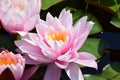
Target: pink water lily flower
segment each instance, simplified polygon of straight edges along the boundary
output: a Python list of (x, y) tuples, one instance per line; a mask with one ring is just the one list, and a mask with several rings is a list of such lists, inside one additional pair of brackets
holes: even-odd
[(22, 40), (15, 41), (15, 43), (19, 48), (20, 50), (28, 55), (28, 57), (26, 57), (28, 60), (28, 64), (37, 64), (48, 63), (48, 67), (45, 74), (44, 79), (45, 80), (60, 80), (61, 70), (62, 69), (64, 69), (71, 80), (84, 80), (82, 73), (79, 66), (76, 64), (84, 65), (82, 66), (92, 67), (97, 69), (97, 65), (95, 56), (87, 52), (78, 52), (78, 51), (82, 46), (86, 39), (94, 23), (90, 21), (87, 21), (87, 17), (86, 16), (81, 18), (77, 23), (73, 25), (72, 20), (72, 15), (69, 10), (67, 12), (64, 8), (60, 13), (59, 18), (55, 17), (52, 17), (52, 16), (49, 12), (46, 17), (46, 21), (44, 21), (40, 19), (39, 22), (36, 26), (37, 33), (28, 33), (20, 32), (18, 33), (22, 36)]
[(8, 31), (8, 32), (14, 34), (12, 33), (16, 33), (16, 31), (28, 31), (32, 30), (35, 26), (36, 23), (39, 16), (39, 14), (41, 7), (41, 0), (1, 0), (0, 3), (0, 19), (2, 23), (4, 29)]
[[(3, 71), (7, 68), (9, 68), (11, 71), (15, 79), (16, 80), (20, 80), (23, 74), (24, 69), (25, 65), (25, 60), (20, 54), (16, 54), (16, 55), (13, 53), (6, 50), (4, 52), (3, 50), (0, 54), (0, 74), (2, 74)], [(2, 75), (0, 75), (0, 76), (1, 76)]]

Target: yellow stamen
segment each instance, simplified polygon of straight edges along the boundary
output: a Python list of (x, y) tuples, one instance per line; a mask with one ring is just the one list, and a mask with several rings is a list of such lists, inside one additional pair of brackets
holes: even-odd
[(66, 40), (66, 36), (67, 36), (65, 32), (61, 31), (56, 31), (58, 32), (52, 32), (49, 34), (48, 35), (48, 39), (57, 40), (57, 41), (62, 40), (64, 42)]
[(0, 54), (0, 66), (3, 65), (12, 65), (10, 64), (16, 65), (17, 63), (15, 59), (15, 56), (12, 56), (11, 58), (10, 53), (7, 52), (9, 51), (5, 51), (1, 56)]

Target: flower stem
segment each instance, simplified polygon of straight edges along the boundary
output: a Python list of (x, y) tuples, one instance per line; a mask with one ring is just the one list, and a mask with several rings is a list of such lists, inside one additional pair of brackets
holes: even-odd
[(86, 13), (89, 5), (89, 3), (88, 5), (89, 1), (90, 0), (85, 0), (86, 4), (87, 2), (85, 9)]

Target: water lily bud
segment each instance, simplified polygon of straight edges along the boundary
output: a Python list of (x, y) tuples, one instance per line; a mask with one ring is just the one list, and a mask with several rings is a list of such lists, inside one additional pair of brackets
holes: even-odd
[(17, 30), (18, 31), (23, 31), (27, 32), (33, 29), (34, 28), (38, 18), (39, 18), (39, 15), (41, 7), (41, 0), (4, 0), (0, 1), (0, 20), (2, 23), (4, 29), (10, 33), (15, 34)]
[[(10, 70), (10, 73), (11, 71), (13, 75), (15, 79), (16, 80), (20, 80), (23, 74), (24, 69), (25, 65), (25, 59), (19, 54), (15, 54), (11, 52), (7, 51), (9, 50), (5, 50), (1, 52), (0, 55), (0, 74), (2, 74), (4, 71), (4, 74), (6, 69)], [(1, 76), (3, 75), (0, 75)]]

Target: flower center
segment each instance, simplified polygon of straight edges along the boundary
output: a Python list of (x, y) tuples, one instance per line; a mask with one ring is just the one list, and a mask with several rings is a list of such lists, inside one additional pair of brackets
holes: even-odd
[(0, 66), (3, 65), (12, 65), (10, 64), (16, 65), (17, 63), (15, 59), (15, 56), (11, 55), (8, 51), (3, 52), (0, 56)]
[(52, 32), (49, 34), (48, 35), (48, 39), (50, 39), (59, 41), (60, 40), (64, 42), (66, 39), (66, 35), (67, 37), (66, 32), (60, 31), (56, 31), (58, 32)]
[(22, 1), (24, 0), (12, 0), (13, 5), (21, 10), (23, 10), (26, 6), (27, 4), (27, 0)]

